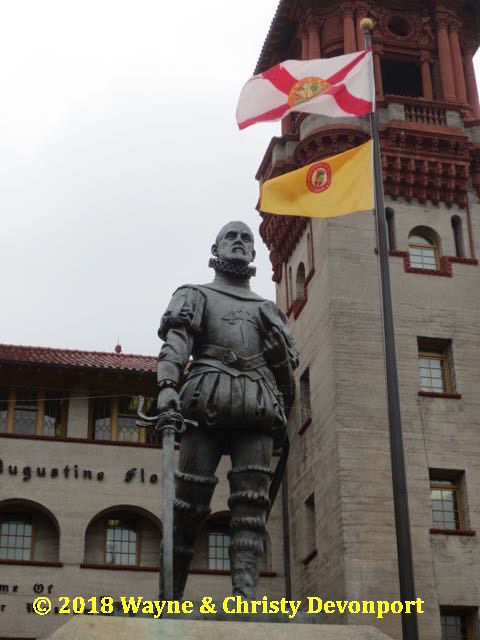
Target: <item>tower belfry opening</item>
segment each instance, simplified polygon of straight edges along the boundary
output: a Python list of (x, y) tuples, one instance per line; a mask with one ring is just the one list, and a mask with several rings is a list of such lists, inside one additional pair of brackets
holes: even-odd
[(384, 93), (386, 95), (408, 96), (416, 98), (420, 98), (424, 97), (424, 92), (420, 67), (417, 63), (409, 61), (393, 60), (382, 60), (381, 66), (382, 70), (382, 78)]

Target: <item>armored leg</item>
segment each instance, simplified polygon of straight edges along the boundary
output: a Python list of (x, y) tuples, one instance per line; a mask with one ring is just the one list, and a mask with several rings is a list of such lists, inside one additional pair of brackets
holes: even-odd
[(204, 520), (210, 512), (210, 504), (213, 493), (218, 480), (214, 474), (221, 456), (221, 449), (214, 434), (197, 429), (185, 433), (182, 437), (179, 462), (179, 470), (175, 472), (175, 489), (173, 535), (173, 596), (175, 600), (182, 598), (193, 554), (194, 545)]
[(173, 596), (175, 600), (182, 598), (193, 554), (194, 544), (202, 526), (203, 521), (210, 512), (210, 501), (219, 478), (189, 474), (178, 471), (174, 474), (176, 487), (174, 505), (173, 554)]
[(231, 532), (230, 557), (233, 593), (247, 599), (254, 599), (258, 582), (261, 563), (264, 552), (264, 544), (266, 525), (266, 518), (270, 503), (268, 495), (271, 473), (269, 466), (257, 465), (234, 466), (229, 473), (230, 491), (229, 505), (231, 514), (230, 528)]

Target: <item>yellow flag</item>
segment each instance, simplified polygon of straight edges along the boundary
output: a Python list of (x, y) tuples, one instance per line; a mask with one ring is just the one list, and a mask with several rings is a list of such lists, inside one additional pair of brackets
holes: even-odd
[(325, 218), (345, 215), (363, 211), (370, 211), (374, 209), (374, 201), (372, 171), (372, 140), (347, 151), (264, 182), (261, 188), (259, 211), (267, 213)]

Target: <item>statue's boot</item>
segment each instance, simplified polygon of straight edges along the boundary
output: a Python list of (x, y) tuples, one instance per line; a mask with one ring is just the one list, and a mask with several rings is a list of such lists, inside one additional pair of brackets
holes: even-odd
[[(176, 470), (175, 477), (174, 522), (173, 531), (173, 599), (178, 600), (182, 599), (193, 554), (194, 545), (204, 520), (211, 512), (210, 503), (218, 478), (189, 474)], [(163, 598), (163, 586), (159, 597)]]
[(255, 598), (261, 565), (264, 554), (264, 546), (266, 526), (266, 518), (270, 505), (268, 490), (272, 473), (269, 468), (255, 465), (245, 465), (231, 469), (228, 475), (231, 494), (228, 502), (231, 514), (230, 528), (231, 532), (230, 553), (230, 562), (232, 577), (233, 594), (248, 600)]

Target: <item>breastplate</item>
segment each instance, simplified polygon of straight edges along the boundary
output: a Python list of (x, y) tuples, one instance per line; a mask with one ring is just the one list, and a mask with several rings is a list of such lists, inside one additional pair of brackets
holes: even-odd
[(207, 297), (207, 303), (203, 321), (201, 340), (196, 340), (196, 352), (201, 353), (202, 347), (209, 345), (232, 351), (243, 358), (248, 358), (263, 352), (263, 339), (260, 333), (258, 317), (258, 309), (264, 300), (257, 300), (239, 299), (217, 291), (202, 289)]

